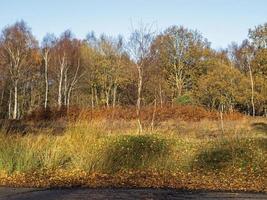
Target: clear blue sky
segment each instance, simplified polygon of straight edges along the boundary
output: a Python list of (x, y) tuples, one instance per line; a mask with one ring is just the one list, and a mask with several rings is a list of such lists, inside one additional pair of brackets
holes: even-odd
[(131, 21), (136, 22), (141, 20), (145, 23), (149, 23), (154, 22), (159, 31), (171, 25), (183, 25), (192, 29), (197, 29), (212, 43), (212, 47), (216, 48), (225, 47), (233, 41), (240, 42), (247, 37), (248, 28), (267, 22), (267, 0), (0, 0), (0, 29), (21, 19), (25, 20), (32, 29), (33, 33), (39, 40), (48, 32), (53, 32), (57, 35), (67, 29), (71, 29), (77, 38), (84, 38), (89, 31), (93, 30), (98, 34), (104, 32), (110, 35), (114, 35), (121, 34), (127, 37), (131, 29)]

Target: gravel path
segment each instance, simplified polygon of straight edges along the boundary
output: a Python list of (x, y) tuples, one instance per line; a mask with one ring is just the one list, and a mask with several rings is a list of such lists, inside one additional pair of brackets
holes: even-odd
[(212, 200), (213, 199), (234, 199), (265, 200), (267, 199), (267, 194), (259, 193), (241, 193), (219, 192), (192, 191), (181, 190), (161, 189), (101, 189), (88, 189), (84, 188), (64, 189), (43, 189), (21, 188), (0, 188), (0, 200), (76, 200), (99, 199), (103, 200), (110, 199), (112, 200), (117, 199), (128, 199), (132, 200), (141, 199), (145, 200), (164, 199), (204, 199)]

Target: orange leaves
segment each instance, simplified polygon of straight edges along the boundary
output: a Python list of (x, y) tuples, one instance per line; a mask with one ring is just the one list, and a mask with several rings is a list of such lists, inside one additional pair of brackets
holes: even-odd
[(157, 188), (162, 187), (175, 188), (177, 189), (182, 188), (193, 189), (228, 190), (233, 191), (237, 190), (246, 191), (267, 191), (264, 177), (256, 176), (249, 177), (245, 174), (231, 174), (223, 173), (215, 174), (209, 173), (204, 175), (196, 172), (190, 173), (177, 172), (175, 173), (152, 171), (142, 171), (138, 170), (132, 171), (122, 171), (115, 174), (109, 174), (95, 173), (89, 174), (83, 171), (75, 170), (77, 171), (72, 171), (58, 170), (60, 171), (48, 172), (44, 172), (41, 174), (16, 174), (11, 176), (7, 176), (3, 174), (0, 175), (0, 185), (22, 187), (71, 187), (75, 186), (96, 187), (150, 187)]
[[(60, 110), (54, 109), (50, 109), (46, 111), (41, 108), (34, 111), (29, 115), (25, 119), (34, 120), (49, 120), (62, 118), (66, 118), (69, 120), (77, 121), (82, 120), (100, 120), (104, 119), (111, 120), (133, 120), (137, 119), (136, 113), (136, 109), (133, 105), (132, 107), (118, 107), (114, 109), (108, 108), (87, 109), (76, 107), (71, 107), (67, 113), (66, 107)], [(219, 113), (213, 111), (209, 111), (202, 107), (189, 105), (183, 105), (171, 107), (171, 106), (166, 105), (161, 108), (157, 108), (156, 113), (155, 120), (158, 121), (174, 120), (193, 121), (199, 121), (203, 119), (216, 120), (218, 119)], [(154, 109), (152, 106), (148, 106), (141, 109), (141, 116), (142, 120), (146, 121), (150, 121), (153, 115)], [(227, 120), (238, 120), (244, 117), (241, 113), (231, 112), (233, 113), (226, 113), (224, 117)]]

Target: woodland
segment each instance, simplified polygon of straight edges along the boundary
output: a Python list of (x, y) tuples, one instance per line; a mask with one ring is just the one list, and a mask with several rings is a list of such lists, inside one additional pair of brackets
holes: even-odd
[(172, 26), (161, 32), (155, 30), (152, 24), (140, 23), (137, 27), (133, 27), (129, 39), (122, 36), (97, 35), (91, 30), (84, 39), (78, 38), (68, 29), (59, 36), (49, 32), (40, 42), (36, 39), (30, 27), (22, 20), (3, 28), (0, 37), (0, 186), (31, 187), (53, 188), (58, 187), (154, 187), (197, 190), (209, 190), (266, 192), (267, 154), (267, 24), (258, 25), (248, 30), (248, 36), (239, 44), (233, 42), (224, 49), (213, 49), (210, 42), (199, 31), (181, 26)]
[(71, 107), (88, 108), (111, 108), (129, 106), (136, 106), (138, 116), (142, 106), (154, 105), (162, 107), (166, 105), (195, 105), (204, 107), (209, 110), (216, 110), (226, 112), (236, 111), (250, 116), (267, 116), (267, 23), (248, 30), (248, 37), (240, 44), (232, 43), (225, 49), (215, 50), (211, 48), (210, 42), (197, 31), (180, 26), (172, 26), (160, 33), (156, 33), (151, 24), (140, 24), (137, 28), (133, 28), (130, 38), (126, 39), (121, 36), (113, 37), (102, 34), (98, 37), (90, 31), (85, 39), (77, 39), (70, 30), (66, 30), (58, 38), (53, 34), (47, 34), (42, 41), (37, 41), (33, 35), (30, 27), (22, 20), (12, 25), (7, 26), (1, 31), (0, 43), (0, 117), (8, 119), (20, 119), (38, 109), (67, 109)]

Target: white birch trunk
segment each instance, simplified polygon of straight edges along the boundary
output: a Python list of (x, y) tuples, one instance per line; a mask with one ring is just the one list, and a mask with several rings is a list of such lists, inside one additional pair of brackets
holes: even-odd
[(44, 57), (45, 67), (44, 65), (45, 69), (44, 75), (45, 77), (45, 92), (44, 107), (46, 111), (48, 104), (48, 93), (49, 89), (48, 78), (48, 51), (46, 51)]
[(60, 109), (62, 105), (62, 85), (63, 79), (64, 65), (65, 65), (64, 62), (64, 60), (60, 67), (59, 81), (58, 92), (58, 108)]
[(17, 117), (18, 111), (18, 80), (15, 80), (14, 83), (14, 102), (13, 115), (13, 119), (17, 119), (18, 115)]
[(138, 129), (138, 133), (142, 133), (143, 131), (142, 125), (140, 112), (141, 110), (141, 95), (142, 89), (143, 79), (142, 68), (139, 64), (137, 67), (138, 71), (138, 93), (137, 100), (136, 109), (137, 117)]
[(251, 86), (251, 98), (252, 112), (253, 118), (255, 115), (255, 111), (254, 96), (254, 82), (253, 78), (252, 71), (250, 64), (248, 65), (249, 69), (249, 71)]
[(12, 110), (11, 112), (12, 108), (12, 91), (10, 88), (9, 96), (8, 109), (8, 118), (11, 119), (12, 117), (12, 112), (11, 114)]

